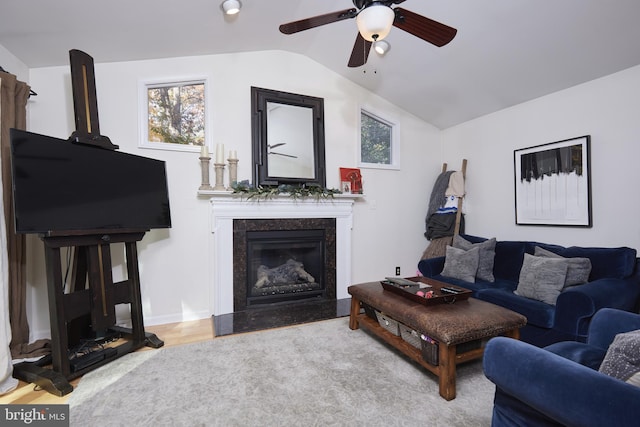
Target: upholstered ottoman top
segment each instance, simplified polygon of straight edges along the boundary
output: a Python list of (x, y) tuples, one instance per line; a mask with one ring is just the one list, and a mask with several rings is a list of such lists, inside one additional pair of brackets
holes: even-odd
[(450, 304), (442, 304), (426, 306), (385, 290), (379, 282), (373, 282), (349, 286), (348, 292), (356, 299), (382, 312), (397, 321), (447, 345), (457, 344), (499, 335), (526, 325), (526, 317), (512, 311), (496, 305), (472, 298)]

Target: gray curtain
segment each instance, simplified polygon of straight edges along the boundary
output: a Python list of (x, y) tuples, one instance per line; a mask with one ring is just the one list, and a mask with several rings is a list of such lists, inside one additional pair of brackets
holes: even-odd
[(0, 152), (2, 175), (3, 202), (5, 221), (4, 231), (6, 235), (6, 251), (8, 258), (8, 291), (9, 315), (11, 331), (11, 340), (10, 344), (12, 359), (18, 359), (36, 357), (50, 353), (49, 340), (41, 340), (29, 344), (29, 329), (26, 310), (26, 244), (24, 235), (17, 235), (14, 230), (14, 218), (12, 206), (12, 188), (9, 132), (9, 128), (26, 129), (26, 109), (30, 88), (26, 83), (18, 81), (16, 76), (0, 71), (1, 86), (0, 109)]

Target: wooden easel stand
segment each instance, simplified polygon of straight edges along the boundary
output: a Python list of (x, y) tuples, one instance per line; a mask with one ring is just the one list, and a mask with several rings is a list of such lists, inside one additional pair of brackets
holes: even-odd
[[(136, 242), (142, 239), (147, 230), (118, 230), (111, 233), (71, 232), (49, 234), (41, 236), (45, 246), (45, 256), (51, 330), (51, 370), (34, 363), (22, 363), (14, 366), (14, 377), (27, 382), (35, 383), (51, 393), (60, 396), (70, 393), (73, 389), (69, 381), (144, 346), (159, 348), (164, 344), (156, 335), (145, 333), (143, 318)], [(98, 358), (88, 360), (72, 369), (69, 356), (70, 334), (75, 337), (88, 328), (99, 333), (111, 331), (125, 334), (128, 341), (100, 354)], [(126, 252), (127, 279), (113, 284), (110, 244), (124, 243)], [(73, 272), (70, 291), (65, 294), (60, 248), (74, 247)], [(131, 328), (116, 327), (115, 308), (116, 304), (130, 304)]]

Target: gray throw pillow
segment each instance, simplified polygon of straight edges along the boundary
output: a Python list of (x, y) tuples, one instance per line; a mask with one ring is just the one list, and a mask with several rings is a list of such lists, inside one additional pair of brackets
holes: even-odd
[(600, 372), (624, 381), (632, 382), (634, 377), (640, 370), (640, 330), (636, 330), (630, 332), (617, 334), (609, 347), (605, 356), (599, 369)]
[(525, 253), (517, 288), (514, 292), (515, 294), (544, 302), (551, 305), (555, 305), (557, 298), (564, 286), (568, 264), (565, 259), (538, 257)]
[(568, 266), (564, 287), (567, 287), (588, 282), (590, 273), (592, 268), (591, 260), (587, 258), (571, 257), (567, 258), (550, 251), (537, 246), (535, 246), (534, 256), (537, 256), (553, 258), (559, 258), (567, 260)]
[(625, 381), (628, 383), (635, 386), (640, 387), (640, 371), (638, 372), (637, 372), (633, 375), (627, 380)]
[(479, 249), (477, 247), (467, 251), (450, 246), (446, 246), (446, 251), (445, 264), (441, 275), (447, 277), (454, 278), (469, 282), (475, 282), (476, 270), (477, 272), (479, 257)]
[(478, 269), (476, 273), (476, 277), (481, 280), (490, 282), (494, 282), (495, 280), (493, 273), (494, 262), (495, 254), (496, 238), (492, 238), (480, 243), (472, 243), (458, 235), (455, 235), (453, 239), (453, 247), (460, 249), (467, 250), (477, 247), (480, 248)]

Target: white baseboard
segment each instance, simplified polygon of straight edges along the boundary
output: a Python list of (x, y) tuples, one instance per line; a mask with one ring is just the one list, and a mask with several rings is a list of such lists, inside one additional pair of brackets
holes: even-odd
[(212, 314), (207, 311), (199, 311), (201, 312), (179, 313), (170, 315), (160, 316), (153, 316), (145, 318), (144, 321), (145, 326), (151, 326), (167, 324), (172, 323), (177, 323), (189, 321), (199, 320), (212, 317)]
[[(207, 311), (198, 311), (200, 312), (178, 313), (161, 316), (152, 316), (144, 318), (144, 322), (145, 326), (152, 326), (198, 320), (209, 318), (213, 315)], [(30, 343), (41, 339), (51, 339), (51, 333), (49, 329), (44, 329), (40, 330), (30, 330)], [(126, 325), (130, 326), (130, 318), (117, 318), (117, 325)]]

